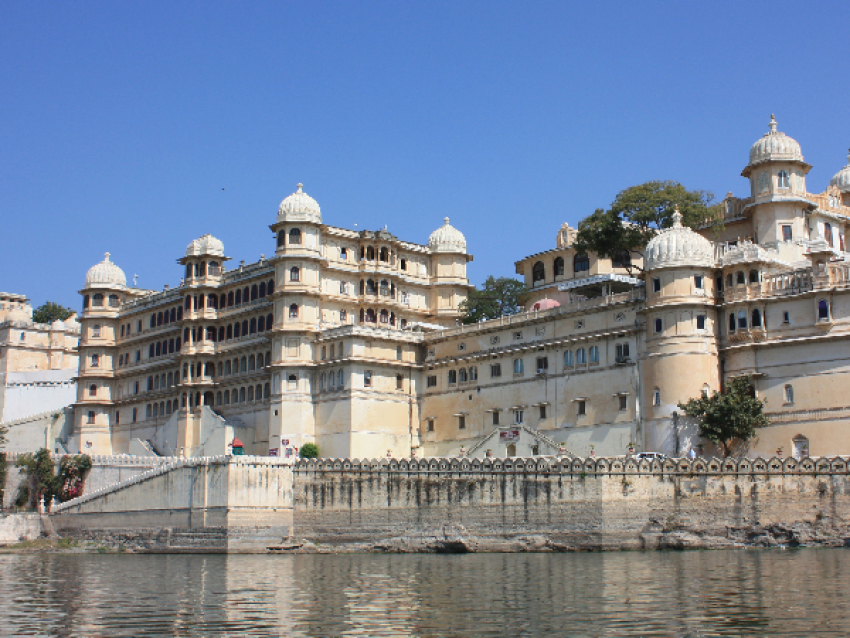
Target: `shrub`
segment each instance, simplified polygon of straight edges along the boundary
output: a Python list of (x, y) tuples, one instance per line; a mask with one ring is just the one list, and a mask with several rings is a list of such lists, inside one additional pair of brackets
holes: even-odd
[(318, 458), (319, 452), (317, 445), (313, 443), (305, 443), (300, 450), (300, 454), (301, 458)]

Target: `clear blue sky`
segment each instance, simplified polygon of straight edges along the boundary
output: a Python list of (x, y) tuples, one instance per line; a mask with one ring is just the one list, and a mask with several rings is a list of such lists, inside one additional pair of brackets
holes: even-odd
[(191, 240), (209, 231), (224, 241), (227, 255), (250, 262), (275, 251), (270, 231), (280, 201), (301, 181), (321, 205), (325, 223), (361, 229), (387, 228), (402, 239), (423, 243), (446, 215), (465, 234), (475, 259), (468, 272), (473, 283), (514, 272), (513, 261), (554, 246), (557, 229), (609, 204), (619, 190), (650, 179), (675, 179), (689, 187), (747, 195), (747, 182), (739, 176), (751, 144), (766, 131), (770, 113), (775, 111), (780, 129), (800, 141), (807, 161), (813, 164), (808, 188), (819, 192), (845, 163), (850, 139), (850, 84), (846, 77), (850, 2), (838, 2), (457, 2), (3, 2), (0, 13), (0, 290), (28, 294), (36, 305), (48, 299), (77, 308), (85, 273), (108, 249), (129, 278), (138, 273), (140, 286), (158, 289), (179, 283), (182, 268), (175, 263)]

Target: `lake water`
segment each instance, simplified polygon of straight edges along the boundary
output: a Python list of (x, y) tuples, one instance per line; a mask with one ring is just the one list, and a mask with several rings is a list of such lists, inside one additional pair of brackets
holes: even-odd
[(802, 549), (681, 552), (634, 552), (563, 554), (389, 555), (220, 556), (214, 555), (0, 555), (0, 635), (5, 636), (417, 636), (549, 636), (850, 636), (850, 549)]

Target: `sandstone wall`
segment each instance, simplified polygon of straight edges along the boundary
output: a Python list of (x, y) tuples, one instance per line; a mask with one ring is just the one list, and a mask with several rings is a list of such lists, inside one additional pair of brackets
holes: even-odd
[(598, 549), (731, 546), (760, 542), (771, 544), (841, 543), (850, 533), (843, 525), (850, 517), (850, 482), (845, 459), (706, 461), (669, 460), (664, 463), (621, 459), (535, 459), (500, 460), (428, 459), (421, 461), (358, 462), (349, 460), (302, 462), (295, 467), (294, 509), (295, 537), (340, 548), (381, 549), (392, 551), (513, 551), (531, 549)]

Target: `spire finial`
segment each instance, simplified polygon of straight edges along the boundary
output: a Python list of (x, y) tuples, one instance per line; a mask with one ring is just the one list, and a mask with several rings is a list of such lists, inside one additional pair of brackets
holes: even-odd
[(105, 257), (104, 261), (109, 262), (110, 260), (110, 252), (105, 252)]
[(303, 185), (302, 183), (298, 183), (297, 186), (297, 193), (302, 193), (303, 191)]
[(674, 213), (672, 214), (673, 224), (673, 228), (681, 228), (682, 226), (681, 221), (683, 216), (680, 212), (678, 204), (676, 204), (674, 208)]
[(770, 132), (773, 133), (777, 132), (777, 122), (775, 119), (775, 115), (771, 113), (771, 119), (769, 124)]
[(445, 217), (444, 220), (444, 225), (449, 225), (449, 217)]

